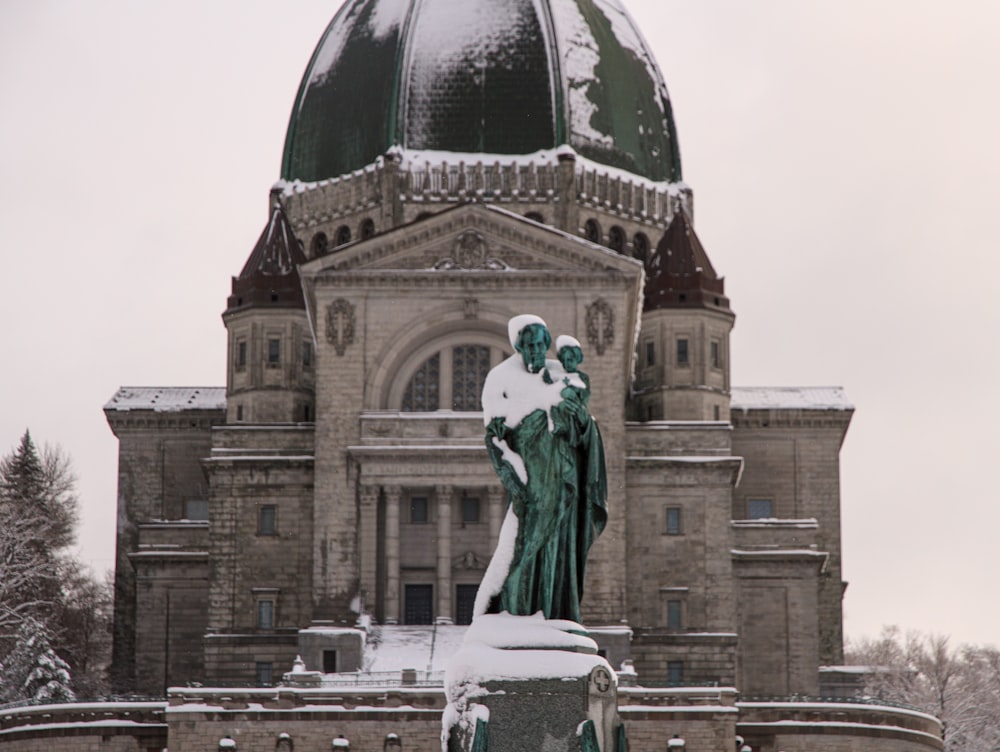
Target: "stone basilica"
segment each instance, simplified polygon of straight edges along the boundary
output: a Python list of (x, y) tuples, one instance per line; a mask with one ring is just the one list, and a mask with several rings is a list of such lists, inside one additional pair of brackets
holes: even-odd
[[(676, 733), (694, 750), (730, 749), (738, 735), (754, 750), (940, 750), (935, 720), (914, 712), (850, 702), (852, 672), (843, 663), (839, 453), (853, 410), (840, 387), (741, 388), (730, 383), (730, 336), (735, 317), (723, 281), (695, 233), (693, 193), (683, 181), (677, 134), (664, 80), (638, 29), (617, 0), (347, 0), (324, 33), (304, 73), (287, 131), (281, 178), (272, 188), (261, 237), (233, 282), (222, 319), (229, 336), (225, 387), (122, 387), (103, 409), (120, 444), (113, 673), (119, 691), (171, 697), (164, 709), (172, 748), (187, 749), (230, 735), (241, 748), (275, 749), (284, 733), (301, 749), (325, 749), (340, 732), (361, 749), (380, 749), (396, 733), (409, 749), (434, 749), (441, 705), (434, 664), (371, 667), (379, 645), (447, 639), (470, 621), (475, 592), (498, 536), (506, 499), (485, 452), (480, 394), (487, 371), (511, 353), (505, 326), (512, 315), (531, 312), (581, 341), (607, 455), (610, 520), (588, 564), (583, 619), (620, 675), (619, 702), (633, 750), (660, 749)], [(381, 685), (363, 690), (356, 679), (367, 671)], [(338, 690), (351, 674), (355, 693)]]

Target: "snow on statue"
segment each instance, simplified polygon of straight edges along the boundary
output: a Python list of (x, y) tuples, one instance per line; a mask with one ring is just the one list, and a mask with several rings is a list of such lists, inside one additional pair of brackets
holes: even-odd
[(507, 491), (510, 502), (497, 549), (485, 575), (476, 601), (475, 614), (507, 612), (516, 615), (531, 615), (541, 611), (546, 618), (579, 622), (586, 560), (590, 546), (603, 529), (607, 519), (607, 484), (602, 440), (596, 423), (589, 412), (590, 379), (576, 368), (584, 358), (578, 340), (564, 335), (557, 340), (558, 361), (545, 358), (553, 340), (544, 321), (533, 314), (513, 317), (508, 324), (508, 336), (516, 353), (492, 369), (486, 378), (482, 397), (487, 448), (495, 469)]

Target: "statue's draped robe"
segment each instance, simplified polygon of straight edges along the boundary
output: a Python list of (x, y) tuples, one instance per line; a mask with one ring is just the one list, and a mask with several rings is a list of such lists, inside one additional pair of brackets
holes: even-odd
[[(495, 468), (506, 486), (510, 502), (518, 521), (515, 549), (502, 589), (490, 602), (489, 611), (529, 616), (541, 610), (548, 619), (565, 619), (579, 622), (586, 561), (590, 546), (603, 529), (607, 519), (607, 484), (602, 440), (596, 422), (585, 410), (579, 415), (566, 400), (550, 408), (552, 425), (545, 409), (537, 409), (527, 415), (514, 428), (487, 423), (486, 445)], [(528, 483), (522, 483), (506, 468), (502, 453), (493, 441), (494, 437), (503, 441), (523, 459)]]

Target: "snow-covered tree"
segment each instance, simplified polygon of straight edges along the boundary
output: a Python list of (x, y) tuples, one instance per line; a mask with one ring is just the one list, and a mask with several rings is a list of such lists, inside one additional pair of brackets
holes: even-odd
[(888, 626), (878, 639), (856, 641), (848, 647), (848, 662), (869, 667), (865, 691), (876, 698), (912, 705), (938, 717), (943, 722), (946, 751), (951, 752), (994, 752), (1000, 748), (1000, 653), (994, 648), (967, 647), (954, 650), (946, 636), (909, 633), (904, 637), (898, 628)]
[(40, 694), (53, 700), (66, 699), (70, 673), (77, 677), (77, 687), (87, 695), (96, 695), (104, 691), (104, 674), (110, 649), (111, 596), (107, 584), (96, 581), (80, 563), (65, 554), (74, 539), (77, 514), (75, 481), (68, 458), (60, 449), (45, 447), (39, 454), (27, 430), (16, 449), (0, 459), (0, 660), (6, 665), (0, 696), (10, 700), (31, 700)]
[(74, 491), (75, 481), (68, 459), (60, 450), (47, 448), (39, 455), (27, 430), (16, 449), (0, 460), (0, 639), (13, 635), (26, 618), (44, 618), (59, 596), (58, 561), (60, 553), (73, 542), (77, 515), (77, 499)]

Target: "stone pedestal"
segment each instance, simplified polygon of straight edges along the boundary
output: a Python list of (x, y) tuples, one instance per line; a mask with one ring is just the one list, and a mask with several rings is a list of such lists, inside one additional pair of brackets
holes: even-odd
[[(443, 720), (450, 752), (624, 752), (624, 734), (617, 710), (617, 678), (607, 661), (596, 655), (596, 645), (581, 633), (583, 628), (566, 622), (546, 622), (535, 617), (480, 617), (499, 620), (484, 642), (473, 625), (462, 648), (453, 658), (448, 668), (447, 689), (450, 701)], [(555, 637), (551, 646), (538, 645), (547, 636)], [(516, 619), (530, 620), (518, 626)]]

